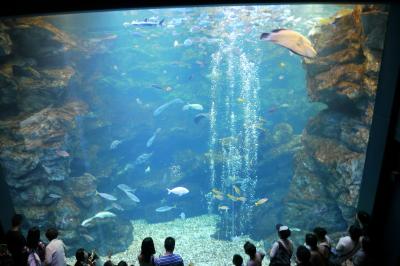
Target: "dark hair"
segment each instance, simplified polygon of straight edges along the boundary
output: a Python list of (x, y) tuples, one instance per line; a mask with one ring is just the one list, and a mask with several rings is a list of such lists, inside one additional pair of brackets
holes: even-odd
[(166, 251), (173, 252), (175, 245), (175, 239), (171, 237), (167, 237), (164, 242), (164, 246)]
[(309, 250), (303, 245), (300, 245), (297, 249), (296, 254), (297, 260), (302, 263), (309, 262), (310, 260), (311, 254)]
[(349, 235), (353, 241), (359, 241), (359, 239), (362, 235), (362, 231), (360, 227), (356, 225), (351, 225), (348, 231), (349, 233)]
[(321, 241), (325, 240), (325, 237), (327, 233), (326, 229), (321, 227), (315, 227), (313, 231), (315, 235), (316, 235), (318, 240)]
[(128, 264), (124, 261), (120, 261), (117, 266), (128, 266)]
[(277, 223), (275, 227), (278, 232), (279, 230), (279, 228), (284, 225), (279, 223), (278, 224)]
[(19, 226), (21, 225), (23, 220), (23, 216), (20, 214), (15, 214), (12, 218), (12, 226), (14, 227)]
[(312, 250), (318, 249), (317, 248), (317, 236), (315, 234), (311, 233), (307, 233), (305, 237), (305, 242), (311, 249)]
[(85, 250), (83, 248), (79, 248), (79, 250), (78, 248), (75, 254), (76, 259), (78, 262), (83, 261), (85, 261)]
[(45, 234), (48, 240), (51, 241), (54, 239), (56, 239), (58, 236), (58, 230), (55, 228), (49, 228), (48, 230), (47, 228), (46, 234)]
[(357, 218), (362, 226), (364, 227), (364, 226), (369, 224), (370, 220), (370, 216), (367, 212), (363, 211), (360, 211), (356, 213), (357, 217)]
[(154, 253), (155, 255), (155, 249), (153, 240), (151, 237), (147, 237), (143, 239), (141, 246), (141, 254), (143, 257), (144, 262), (150, 262), (151, 257)]
[(233, 256), (232, 263), (236, 266), (242, 266), (243, 262), (243, 258), (238, 254), (236, 254)]
[(114, 266), (114, 265), (111, 260), (106, 261), (103, 265), (104, 266)]
[(256, 253), (256, 249), (255, 245), (248, 241), (246, 241), (246, 243), (244, 245), (244, 249), (246, 254), (249, 255), (250, 259), (253, 259), (254, 258)]
[(280, 238), (284, 240), (288, 238), (289, 236), (290, 238), (291, 233), (290, 229), (285, 230), (279, 231), (278, 230), (278, 234)]
[(35, 226), (35, 227), (30, 228), (27, 235), (27, 244), (26, 244), (28, 248), (32, 249), (36, 249), (40, 240), (40, 232), (39, 228)]

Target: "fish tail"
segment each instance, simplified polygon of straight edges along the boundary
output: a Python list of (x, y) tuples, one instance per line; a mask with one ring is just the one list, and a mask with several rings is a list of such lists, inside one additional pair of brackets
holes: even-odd
[(160, 19), (159, 26), (163, 26), (162, 25), (164, 21), (164, 17), (161, 21)]
[(168, 194), (168, 196), (171, 192), (171, 190), (167, 188)]
[(268, 39), (268, 38), (270, 34), (271, 33), (263, 33), (260, 35), (260, 39)]

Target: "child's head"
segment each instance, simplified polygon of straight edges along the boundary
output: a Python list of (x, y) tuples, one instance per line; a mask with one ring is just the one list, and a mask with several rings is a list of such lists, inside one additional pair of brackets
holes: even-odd
[(243, 262), (243, 258), (238, 254), (235, 254), (233, 257), (232, 263), (236, 266), (242, 266)]

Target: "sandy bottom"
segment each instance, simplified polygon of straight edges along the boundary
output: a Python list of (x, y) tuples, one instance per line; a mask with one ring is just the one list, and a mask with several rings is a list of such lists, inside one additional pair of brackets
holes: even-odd
[[(144, 238), (149, 236), (153, 238), (156, 250), (156, 257), (164, 253), (164, 239), (169, 236), (175, 237), (176, 243), (174, 252), (182, 256), (185, 265), (203, 266), (219, 266), (232, 265), (232, 258), (235, 253), (242, 255), (246, 264), (248, 259), (243, 250), (244, 243), (248, 240), (252, 242), (260, 251), (265, 252), (262, 241), (257, 242), (252, 240), (247, 236), (242, 236), (232, 241), (217, 240), (210, 236), (216, 232), (217, 215), (204, 215), (199, 217), (188, 218), (184, 220), (180, 219), (163, 223), (149, 224), (143, 220), (136, 220), (132, 221), (134, 236), (134, 241), (125, 252), (114, 254), (110, 260), (115, 264), (124, 259), (129, 265), (134, 265), (138, 266), (137, 256), (140, 252), (141, 243)], [(67, 259), (70, 265), (74, 265), (75, 259), (71, 257)], [(263, 265), (269, 265), (268, 257), (263, 260)], [(102, 257), (103, 262), (108, 258)]]

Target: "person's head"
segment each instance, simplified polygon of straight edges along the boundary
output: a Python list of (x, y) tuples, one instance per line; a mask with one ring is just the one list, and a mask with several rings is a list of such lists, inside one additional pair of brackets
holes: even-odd
[(370, 220), (370, 216), (367, 212), (363, 211), (358, 211), (356, 215), (356, 218), (362, 228), (363, 228), (369, 224)]
[(143, 257), (145, 262), (150, 262), (150, 259), (153, 254), (155, 254), (155, 249), (153, 240), (151, 237), (147, 237), (143, 239), (141, 246), (141, 253)]
[(317, 248), (317, 240), (318, 242), (316, 235), (312, 233), (307, 233), (305, 237), (305, 241), (306, 245), (308, 245), (311, 249), (312, 250), (318, 249)]
[(351, 225), (348, 231), (349, 235), (353, 241), (358, 241), (359, 239), (362, 235), (362, 231), (360, 227), (356, 225)]
[(323, 242), (321, 241), (325, 241), (325, 237), (327, 233), (326, 229), (321, 227), (317, 227), (315, 228), (314, 228), (313, 232), (316, 236), (318, 240), (318, 241)]
[(114, 266), (114, 265), (111, 260), (106, 261), (103, 265), (104, 266)]
[(30, 228), (28, 232), (26, 242), (27, 240), (27, 247), (31, 249), (33, 249), (37, 248), (38, 244), (40, 240), (40, 232), (39, 228), (35, 226), (35, 227)]
[(175, 239), (171, 237), (167, 237), (164, 242), (164, 247), (167, 252), (171, 252), (172, 253), (174, 249), (175, 245)]
[(236, 254), (233, 256), (232, 263), (236, 266), (242, 266), (243, 262), (243, 258), (238, 254)]
[(246, 243), (244, 245), (244, 250), (247, 255), (249, 255), (249, 256), (251, 259), (255, 257), (256, 252), (256, 248), (255, 245), (248, 241), (246, 241)]
[(311, 254), (309, 250), (303, 245), (301, 245), (297, 248), (296, 255), (297, 261), (300, 263), (306, 263), (310, 261)]
[(79, 248), (79, 250), (78, 248), (75, 254), (76, 260), (79, 262), (84, 262), (86, 261), (88, 256), (87, 255), (87, 254), (83, 248)]
[(128, 266), (128, 264), (124, 261), (120, 261), (117, 266)]
[(48, 230), (47, 228), (46, 235), (45, 233), (47, 239), (50, 241), (51, 241), (57, 238), (58, 236), (58, 230), (55, 228), (49, 228)]
[(281, 239), (284, 240), (285, 240), (290, 237), (291, 233), (290, 229), (287, 226), (281, 225), (278, 230), (278, 234)]
[(22, 225), (23, 217), (21, 214), (15, 214), (12, 218), (12, 227), (18, 227)]

